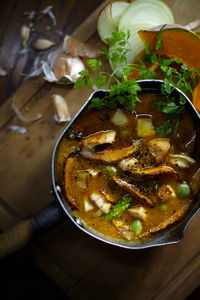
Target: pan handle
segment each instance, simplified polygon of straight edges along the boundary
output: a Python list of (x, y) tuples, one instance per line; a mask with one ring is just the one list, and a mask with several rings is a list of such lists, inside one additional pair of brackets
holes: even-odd
[(67, 217), (57, 200), (55, 200), (47, 206), (37, 212), (33, 215), (26, 218), (18, 222), (12, 227), (0, 235), (0, 259), (5, 257), (15, 252), (25, 246), (29, 242), (34, 239), (38, 237), (53, 227), (65, 221)]

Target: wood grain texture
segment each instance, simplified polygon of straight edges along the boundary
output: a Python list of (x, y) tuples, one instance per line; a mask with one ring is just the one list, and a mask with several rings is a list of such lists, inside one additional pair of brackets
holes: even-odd
[[(186, 232), (184, 239), (180, 244), (139, 251), (131, 251), (110, 246), (95, 240), (74, 228), (71, 223), (66, 222), (46, 234), (27, 250), (32, 259), (73, 299), (137, 299), (184, 299), (194, 289), (199, 285), (199, 269), (200, 259), (199, 255), (200, 239), (199, 234), (200, 216), (198, 215), (192, 222)], [(5, 103), (0, 110), (0, 155), (1, 159), (0, 170), (0, 194), (8, 206), (21, 217), (34, 212), (50, 202), (49, 190), (51, 185), (51, 158), (54, 145), (57, 139), (65, 125), (58, 125), (53, 120), (52, 93), (59, 93), (65, 97), (69, 105), (71, 116), (75, 114), (87, 98), (90, 92), (86, 88), (80, 92), (69, 87), (61, 87), (45, 83), (39, 78), (29, 82), (15, 93), (16, 103), (22, 110), (26, 117), (31, 117), (39, 113), (44, 114), (42, 119), (29, 125), (21, 123), (11, 112), (9, 102)], [(199, 0), (169, 0), (165, 2), (172, 7), (177, 21), (181, 24), (186, 24), (199, 16), (200, 4)], [(101, 45), (94, 26), (95, 14), (84, 22), (84, 26), (77, 29), (75, 33), (81, 37), (85, 34), (86, 40)], [(81, 1), (63, 1), (68, 7), (67, 14), (69, 15), (68, 28), (61, 24), (67, 33), (75, 28), (77, 23), (72, 17), (83, 5)], [(28, 130), (27, 134), (21, 135), (8, 131), (8, 124), (17, 124), (25, 126)], [(19, 1), (20, 11), (31, 10), (30, 4)], [(33, 5), (38, 5), (39, 11), (51, 2), (45, 1), (40, 2), (35, 1)], [(13, 90), (21, 83), (13, 84), (13, 77), (16, 71), (8, 76)], [(15, 2), (9, 1), (7, 9), (7, 17)], [(102, 1), (88, 1), (93, 8)], [(3, 101), (9, 90), (7, 85), (6, 90), (1, 93)], [(0, 28), (0, 39), (7, 27), (3, 23), (4, 31)], [(78, 3), (79, 7), (73, 7), (74, 2)], [(7, 79), (2, 77), (5, 84), (8, 84)], [(9, 218), (3, 226), (8, 226)]]
[[(4, 103), (7, 98), (11, 96), (14, 91), (21, 86), (26, 79), (21, 73), (30, 74), (33, 70), (35, 58), (37, 57), (41, 60), (46, 58), (49, 52), (53, 49), (45, 51), (39, 51), (35, 50), (30, 46), (33, 40), (39, 37), (46, 37), (56, 42), (56, 48), (62, 41), (64, 34), (70, 34), (94, 11), (96, 7), (103, 2), (100, 0), (83, 0), (56, 0), (58, 1), (42, 0), (29, 1), (21, 0), (2, 0), (0, 4), (0, 66), (4, 67), (8, 72), (7, 77), (0, 77), (0, 104)], [(31, 34), (28, 45), (30, 51), (24, 55), (19, 53), (23, 48), (20, 35), (21, 26), (24, 24), (28, 25), (32, 22), (34, 31)], [(41, 11), (49, 5), (53, 6), (52, 10), (57, 20), (57, 24), (54, 28), (50, 19), (42, 15)], [(35, 11), (36, 15), (33, 20), (29, 20), (24, 13), (34, 11)], [(62, 35), (57, 34), (58, 30)]]

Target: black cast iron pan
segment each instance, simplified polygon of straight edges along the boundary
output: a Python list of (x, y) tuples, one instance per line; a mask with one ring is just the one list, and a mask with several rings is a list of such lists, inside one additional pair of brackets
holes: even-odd
[[(192, 219), (200, 210), (200, 192), (196, 195), (191, 209), (184, 219), (158, 234), (152, 237), (151, 239), (140, 242), (129, 242), (114, 240), (110, 238), (103, 236), (97, 232), (87, 227), (78, 219), (74, 216), (73, 212), (62, 195), (61, 188), (57, 183), (55, 163), (58, 146), (65, 135), (66, 132), (73, 122), (86, 107), (93, 97), (103, 97), (107, 91), (100, 90), (93, 93), (73, 119), (64, 130), (57, 142), (54, 149), (52, 160), (52, 180), (53, 192), (55, 196), (55, 201), (35, 214), (26, 218), (18, 223), (13, 227), (0, 235), (0, 258), (4, 257), (16, 251), (27, 244), (31, 240), (38, 237), (45, 232), (58, 224), (63, 222), (68, 219), (69, 219), (81, 230), (93, 237), (107, 243), (117, 246), (130, 249), (142, 249), (157, 246), (173, 244), (181, 241), (185, 231)], [(195, 154), (194, 156), (200, 153), (200, 116), (188, 98), (179, 90), (173, 90), (173, 96), (177, 97), (180, 93), (187, 99), (187, 109), (191, 114), (196, 127), (197, 134), (195, 150)], [(140, 84), (143, 93), (159, 93), (161, 88), (162, 82), (161, 80), (141, 80), (137, 82)]]

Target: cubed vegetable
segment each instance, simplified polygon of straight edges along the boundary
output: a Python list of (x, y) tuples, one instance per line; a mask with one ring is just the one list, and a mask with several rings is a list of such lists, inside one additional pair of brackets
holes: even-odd
[(109, 175), (113, 176), (117, 173), (117, 169), (115, 167), (111, 166), (106, 166), (106, 170), (108, 171)]
[(114, 114), (111, 119), (111, 121), (114, 125), (119, 126), (124, 126), (128, 123), (128, 119), (124, 112), (120, 109), (118, 109)]
[(138, 118), (137, 121), (137, 136), (143, 138), (153, 136), (155, 135), (155, 131), (152, 123), (152, 119), (150, 118)]

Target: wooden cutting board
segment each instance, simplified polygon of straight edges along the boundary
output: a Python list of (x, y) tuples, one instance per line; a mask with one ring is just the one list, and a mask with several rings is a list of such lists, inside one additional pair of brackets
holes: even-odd
[[(191, 223), (182, 242), (174, 245), (138, 251), (132, 251), (118, 248), (105, 244), (90, 237), (76, 229), (68, 222), (57, 227), (46, 234), (26, 249), (26, 253), (31, 256), (32, 260), (62, 288), (71, 299), (163, 299), (185, 299), (200, 283), (200, 237), (199, 233), (200, 221), (200, 214)], [(47, 83), (40, 77), (29, 81), (18, 90), (0, 109), (0, 155), (1, 159), (0, 170), (0, 229), (4, 230), (12, 225), (17, 220), (36, 211), (51, 202), (54, 198), (50, 195), (51, 183), (51, 159), (54, 145), (65, 125), (58, 125), (53, 119), (52, 94), (59, 94), (65, 97), (69, 105), (71, 116), (75, 114), (86, 100), (91, 92), (87, 89), (81, 90), (74, 90), (71, 85), (65, 87)], [(167, 0), (166, 3), (172, 8), (177, 23), (184, 25), (200, 16), (200, 0)], [(96, 32), (96, 18), (99, 8), (72, 34), (85, 42), (102, 45)], [(42, 119), (30, 124), (22, 124), (13, 113), (11, 109), (11, 103), (15, 97), (15, 103), (27, 118), (31, 118), (39, 113), (43, 115)], [(26, 127), (28, 131), (24, 134), (14, 133), (8, 129), (8, 125), (21, 125)]]

